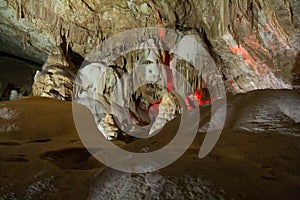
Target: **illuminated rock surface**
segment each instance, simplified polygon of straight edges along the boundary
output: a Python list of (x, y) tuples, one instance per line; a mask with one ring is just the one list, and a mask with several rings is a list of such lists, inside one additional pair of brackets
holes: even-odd
[[(16, 99), (32, 95), (50, 97), (55, 99), (32, 97), (0, 103), (0, 199), (179, 199), (296, 199), (300, 196), (299, 117), (299, 90), (253, 91), (259, 89), (283, 89), (300, 88), (300, 0), (294, 0), (164, 0), (160, 1), (116, 0), (0, 0), (0, 100)], [(95, 123), (108, 139), (122, 139), (112, 142), (134, 152), (145, 152), (158, 149), (169, 142), (173, 137), (179, 123), (177, 116), (180, 110), (178, 102), (171, 97), (166, 88), (158, 88), (153, 80), (161, 78), (154, 65), (167, 63), (189, 81), (194, 89), (201, 82), (192, 64), (172, 54), (166, 63), (166, 53), (144, 49), (131, 52), (110, 63), (97, 63), (88, 59), (82, 71), (87, 76), (80, 89), (73, 84), (76, 74), (83, 61), (95, 47), (112, 36), (127, 30), (143, 27), (164, 27), (192, 37), (198, 36), (205, 53), (200, 59), (210, 59), (217, 67), (225, 84), (227, 94), (238, 94), (228, 99), (228, 111), (224, 130), (216, 146), (205, 159), (198, 159), (200, 145), (208, 126), (218, 124), (218, 120), (210, 122), (209, 106), (202, 107), (199, 131), (193, 144), (181, 158), (171, 165), (154, 173), (140, 174), (127, 174), (105, 167), (93, 158), (82, 144), (75, 130), (70, 102), (53, 100), (70, 100), (74, 97), (95, 97), (105, 108), (98, 106), (94, 113), (98, 115)], [(149, 73), (144, 77), (153, 82), (132, 92), (130, 78), (121, 83), (118, 78), (140, 65), (145, 65)], [(151, 133), (162, 128), (158, 134), (149, 139), (135, 139), (124, 136), (123, 131), (136, 126), (126, 122), (126, 118), (140, 126), (152, 126)], [(103, 115), (102, 110), (110, 107), (113, 102), (118, 102), (117, 113)], [(203, 74), (203, 82), (213, 84), (218, 75)], [(207, 98), (223, 96), (212, 92)], [(117, 87), (122, 89), (117, 96), (113, 93)], [(78, 103), (89, 105), (90, 98)], [(130, 95), (129, 101), (122, 97)], [(104, 78), (98, 81), (100, 73)], [(178, 76), (174, 85), (178, 84)], [(181, 53), (187, 52), (184, 48)], [(198, 98), (196, 90), (194, 95)]]
[(78, 55), (85, 57), (97, 44), (115, 34), (134, 28), (157, 26), (156, 12), (159, 12), (162, 18), (162, 26), (166, 28), (175, 29), (185, 33), (195, 30), (203, 38), (229, 85), (234, 92), (243, 92), (256, 89), (271, 88), (290, 88), (293, 79), (292, 72), (299, 48), (299, 18), (300, 2), (295, 0), (289, 0), (245, 1), (241, 0), (227, 1), (160, 1), (156, 3), (143, 1), (96, 1), (92, 0), (76, 1), (71, 0), (53, 1), (28, 0), (24, 1), (1, 0), (0, 8), (1, 22), (1, 35), (0, 39), (1, 51), (40, 63), (44, 63), (55, 47), (64, 43), (69, 50), (68, 55), (73, 62), (78, 63)]

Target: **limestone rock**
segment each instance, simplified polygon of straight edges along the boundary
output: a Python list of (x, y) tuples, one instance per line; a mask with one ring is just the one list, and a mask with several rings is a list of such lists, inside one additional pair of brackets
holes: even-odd
[(117, 138), (118, 134), (119, 132), (120, 134), (120, 130), (115, 123), (115, 122), (112, 115), (110, 114), (106, 114), (101, 120), (98, 126), (98, 129), (105, 135), (107, 139), (111, 140), (112, 139)]
[(73, 87), (74, 77), (75, 79), (76, 68), (70, 63), (66, 59), (61, 49), (57, 47), (49, 57), (47, 61), (44, 65), (41, 71), (37, 71), (34, 78), (34, 82), (32, 87), (33, 95), (38, 96), (52, 97), (53, 98), (63, 100), (72, 100)]
[(34, 78), (33, 91), (33, 95), (38, 96), (50, 97), (53, 98), (63, 100), (71, 100), (72, 98), (73, 84), (74, 74), (70, 71), (63, 67), (53, 65), (55, 66), (47, 66), (43, 71), (39, 72), (38, 70)]
[(193, 1), (194, 8), (197, 16), (202, 21), (197, 25), (193, 21), (189, 21), (190, 26), (198, 26), (204, 29), (206, 40), (209, 41), (211, 50), (215, 52), (221, 59), (224, 65), (222, 71), (226, 78), (232, 82), (231, 87), (237, 92), (244, 92), (257, 89), (274, 88), (291, 88), (290, 83), (292, 79), (291, 73), (299, 46), (298, 42), (293, 42), (295, 37), (299, 39), (299, 1), (272, 0), (268, 1), (247, 1), (237, 0), (235, 1)]
[(1, 51), (35, 61), (39, 63), (44, 63), (54, 47), (59, 45), (64, 41), (71, 50), (84, 57), (98, 44), (107, 38), (123, 31), (135, 28), (157, 26), (157, 14), (161, 14), (162, 26), (188, 34), (190, 30), (198, 30), (198, 34), (202, 36), (219, 68), (225, 76), (229, 89), (234, 92), (246, 92), (251, 90), (269, 88), (290, 88), (293, 77), (291, 72), (299, 49), (300, 17), (300, 1), (288, 0), (269, 0), (247, 1), (243, 0), (225, 1), (200, 1), (196, 0), (186, 1), (179, 0), (173, 1), (167, 0), (154, 2), (132, 0), (128, 1), (109, 1), (105, 0), (101, 1), (89, 0), (82, 1), (70, 0), (55, 0), (50, 2), (39, 0), (16, 1), (10, 0), (2, 0), (0, 6), (1, 23), (0, 28), (1, 34), (0, 39)]
[(158, 130), (159, 130), (164, 127), (166, 123), (170, 121), (180, 114), (180, 105), (175, 95), (169, 92), (167, 92), (163, 97), (161, 102), (158, 107), (159, 111), (154, 123), (151, 128), (149, 134), (151, 134)]
[[(137, 132), (138, 129), (141, 132), (151, 133), (162, 128), (165, 124), (175, 118), (179, 113), (180, 107), (175, 97), (167, 92), (167, 86), (166, 69), (162, 65), (162, 54), (158, 47), (150, 50), (146, 49), (135, 51), (125, 54), (122, 58), (111, 64), (108, 59), (100, 63), (92, 63), (81, 68), (77, 77), (74, 96), (75, 102), (82, 104), (89, 108), (95, 117), (95, 121), (102, 133), (108, 138), (114, 138), (120, 130), (116, 127), (119, 127), (122, 131)], [(193, 91), (186, 85), (185, 80), (190, 83), (194, 89), (198, 86), (199, 72), (190, 64), (186, 61), (184, 61), (178, 56), (174, 56), (171, 60), (174, 77), (173, 78), (174, 89), (185, 97), (192, 95)], [(204, 55), (199, 58), (191, 58), (192, 64), (198, 62), (206, 82), (214, 83), (218, 83), (216, 74), (212, 74), (216, 66), (203, 41), (202, 45), (196, 55)], [(107, 123), (107, 114), (111, 114), (117, 119), (118, 123)], [(172, 51), (181, 53), (182, 56), (184, 52), (179, 52), (184, 48), (183, 45), (173, 47)], [(151, 39), (140, 45), (157, 45)], [(224, 96), (224, 94), (216, 94), (215, 98)], [(148, 131), (143, 130), (146, 126), (150, 126)], [(218, 77), (221, 82), (223, 77)], [(185, 37), (179, 39), (184, 40)], [(185, 48), (191, 48), (186, 46)]]

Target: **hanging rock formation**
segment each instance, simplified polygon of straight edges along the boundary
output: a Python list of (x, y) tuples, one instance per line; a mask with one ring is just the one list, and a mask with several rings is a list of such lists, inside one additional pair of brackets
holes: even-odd
[[(36, 73), (32, 89), (34, 95), (51, 97), (63, 100), (72, 100), (73, 84), (77, 69), (92, 50), (104, 40), (119, 33), (136, 28), (157, 26), (179, 31), (192, 37), (201, 37), (199, 41), (208, 53), (203, 55), (199, 60), (211, 59), (220, 71), (220, 75), (200, 73), (201, 79), (193, 66), (198, 62), (190, 63), (173, 55), (173, 68), (189, 81), (195, 90), (198, 81), (218, 86), (215, 80), (221, 78), (225, 83), (227, 92), (237, 93), (269, 88), (274, 89), (291, 88), (298, 83), (299, 72), (297, 64), (299, 59), (300, 43), (300, 5), (299, 1), (289, 0), (219, 0), (209, 1), (187, 0), (142, 1), (132, 0), (123, 1), (93, 0), (56, 0), (52, 1), (32, 0), (0, 0), (0, 39), (1, 51), (39, 63), (45, 63), (42, 70)], [(76, 89), (74, 96), (95, 98), (99, 101), (101, 94), (105, 100), (100, 103), (110, 106), (112, 101), (123, 108), (130, 114), (134, 123), (151, 124), (151, 116), (145, 115), (151, 103), (156, 102), (164, 96), (166, 91), (148, 85), (133, 92), (129, 89), (133, 86), (129, 79), (124, 78), (123, 83), (118, 79), (140, 65), (148, 65), (147, 70), (152, 73), (146, 76), (146, 80), (160, 77), (151, 66), (156, 62), (162, 64), (163, 52), (153, 52), (146, 50), (139, 50), (127, 54), (113, 62), (101, 63), (95, 63), (91, 65), (103, 65), (94, 71), (86, 67), (86, 79), (102, 83), (98, 85), (88, 84)], [(91, 110), (96, 116), (96, 124), (108, 124), (113, 131), (109, 135), (115, 137), (119, 131), (114, 124), (112, 115), (101, 115), (106, 112), (96, 110)], [(125, 90), (115, 93), (117, 86)], [(216, 97), (222, 96), (225, 94), (209, 94)], [(97, 81), (101, 73), (105, 73), (101, 80)], [(16, 93), (7, 95), (16, 98)], [(176, 79), (175, 86), (180, 85)], [(157, 121), (154, 125), (161, 124)], [(85, 101), (84, 105), (90, 105)]]
[(299, 15), (300, 5), (299, 1), (287, 0), (252, 0), (202, 1), (194, 0), (184, 1), (180, 0), (174, 1), (137, 1), (133, 0), (127, 1), (104, 1), (86, 0), (82, 1), (68, 0), (43, 1), (39, 0), (0, 0), (0, 7), (1, 22), (0, 27), (1, 32), (0, 43), (2, 51), (40, 63), (44, 63), (54, 47), (62, 43), (64, 36), (68, 46), (75, 52), (84, 57), (98, 44), (105, 39), (120, 32), (134, 28), (157, 26), (156, 14), (159, 10), (162, 20), (162, 27), (179, 30), (184, 33), (192, 29), (196, 29), (208, 45), (211, 53), (218, 64), (228, 84), (234, 92), (244, 92), (256, 89), (271, 88), (291, 88), (292, 78), (292, 70), (299, 47)]

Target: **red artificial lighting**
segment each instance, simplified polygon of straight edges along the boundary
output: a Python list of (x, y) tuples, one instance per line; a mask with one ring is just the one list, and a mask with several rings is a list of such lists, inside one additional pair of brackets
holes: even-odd
[[(166, 70), (167, 78), (167, 86), (168, 91), (170, 91), (174, 90), (173, 77), (172, 71), (170, 67), (170, 56), (169, 51), (164, 51), (163, 62), (164, 65)], [(197, 100), (200, 106), (211, 103), (211, 101), (217, 100), (215, 99), (217, 98), (205, 99), (207, 100), (202, 100), (203, 96), (203, 87), (200, 87), (200, 94), (197, 86), (194, 93), (193, 92), (192, 97), (196, 97)], [(164, 42), (165, 34), (163, 27), (163, 21), (160, 14), (159, 10), (158, 9), (156, 14), (157, 18), (157, 21), (159, 29), (159, 36), (162, 42), (163, 47), (164, 46)], [(193, 108), (191, 105), (189, 96), (188, 96), (184, 99), (185, 101), (189, 111), (193, 109)], [(151, 106), (160, 104), (162, 100), (160, 98), (158, 101), (149, 103), (148, 110), (149, 110)], [(153, 0), (152, 3), (154, 3)]]

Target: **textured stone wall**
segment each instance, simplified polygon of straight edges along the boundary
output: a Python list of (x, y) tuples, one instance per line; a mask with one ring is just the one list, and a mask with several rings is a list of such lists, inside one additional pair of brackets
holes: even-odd
[(95, 46), (105, 39), (120, 32), (134, 28), (143, 27), (157, 26), (156, 12), (160, 12), (164, 27), (178, 30), (184, 33), (188, 33), (192, 30), (196, 30), (207, 45), (218, 66), (224, 74), (224, 79), (234, 92), (243, 92), (256, 89), (271, 88), (291, 88), (292, 77), (292, 71), (298, 73), (294, 66), (297, 53), (299, 49), (300, 3), (296, 0), (219, 0), (206, 1), (190, 0), (185, 1), (181, 0), (174, 1), (166, 0), (157, 1), (143, 0), (113, 0), (55, 0), (51, 1), (37, 0), (0, 0), (0, 41), (1, 51), (18, 56), (43, 64), (54, 48), (64, 43), (69, 52), (67, 56), (74, 62), (78, 61), (77, 56), (85, 57)]
[(191, 26), (195, 26), (203, 29), (212, 48), (221, 59), (225, 66), (222, 71), (228, 79), (233, 80), (233, 85), (236, 91), (269, 88), (275, 88), (288, 87), (285, 83), (289, 83), (292, 78), (291, 70), (294, 64), (296, 52), (299, 51), (299, 11), (300, 5), (299, 1), (274, 0), (255, 0), (253, 1), (241, 0), (227, 1), (194, 1), (195, 11), (198, 15), (199, 21)]

